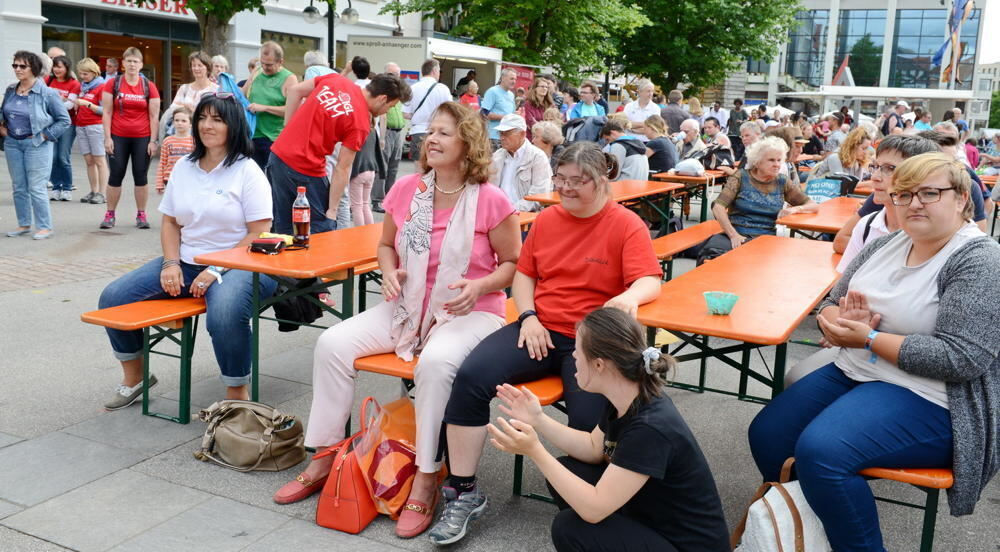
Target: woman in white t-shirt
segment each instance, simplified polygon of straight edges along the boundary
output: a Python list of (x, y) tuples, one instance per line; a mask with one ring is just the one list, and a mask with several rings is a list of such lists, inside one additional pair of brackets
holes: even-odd
[[(176, 162), (159, 209), (163, 214), (161, 238), (164, 255), (112, 282), (102, 292), (99, 303), (101, 309), (140, 301), (176, 297), (205, 297), (207, 307), (206, 320), (228, 399), (248, 399), (247, 385), (250, 380), (250, 320), (252, 313), (252, 272), (197, 265), (193, 258), (200, 255), (249, 245), (256, 236), (269, 229), (272, 216), (272, 202), (269, 183), (261, 170), (251, 159), (252, 148), (247, 123), (241, 107), (231, 95), (211, 94), (204, 97), (195, 110), (193, 120), (194, 152)], [(129, 406), (142, 394), (142, 332), (107, 329), (116, 358), (122, 363), (124, 377), (105, 408), (115, 410)], [(261, 294), (265, 297), (272, 295), (278, 285), (270, 277), (261, 276)], [(155, 385), (156, 378), (150, 375), (149, 386)]]
[(955, 482), (947, 495), (952, 515), (970, 514), (994, 472), (998, 455), (996, 412), (1000, 409), (1000, 335), (991, 323), (999, 306), (994, 276), (1000, 271), (1000, 248), (972, 222), (971, 181), (961, 163), (942, 153), (925, 153), (903, 161), (895, 170), (889, 197), (902, 230), (870, 242), (848, 267), (817, 316), (824, 338), (841, 349), (835, 362), (822, 367), (783, 392), (759, 413), (749, 428), (749, 440), (757, 466), (766, 481), (775, 481), (784, 461), (793, 455), (803, 494), (821, 520), (833, 550), (884, 550), (874, 498), (860, 471), (867, 468), (952, 468)]

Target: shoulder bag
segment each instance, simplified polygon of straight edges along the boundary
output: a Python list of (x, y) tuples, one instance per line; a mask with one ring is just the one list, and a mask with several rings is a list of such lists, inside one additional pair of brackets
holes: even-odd
[(222, 400), (199, 412), (199, 418), (209, 424), (202, 440), (201, 449), (193, 453), (195, 458), (202, 461), (210, 461), (227, 468), (242, 472), (257, 470), (264, 471), (280, 471), (299, 464), (305, 457), (303, 425), (298, 418), (261, 403), (239, 400)]
[(730, 542), (735, 552), (827, 552), (831, 550), (822, 523), (808, 504), (797, 481), (789, 482), (790, 472), (795, 458), (789, 458), (785, 462), (780, 473), (779, 482), (765, 482), (756, 492), (741, 521), (732, 534)]

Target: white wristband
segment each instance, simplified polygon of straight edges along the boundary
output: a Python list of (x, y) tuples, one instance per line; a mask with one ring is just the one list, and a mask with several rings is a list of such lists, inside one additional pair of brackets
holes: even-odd
[(223, 280), (223, 277), (221, 273), (217, 271), (214, 267), (210, 267), (206, 269), (207, 272), (214, 276), (219, 284), (222, 284)]

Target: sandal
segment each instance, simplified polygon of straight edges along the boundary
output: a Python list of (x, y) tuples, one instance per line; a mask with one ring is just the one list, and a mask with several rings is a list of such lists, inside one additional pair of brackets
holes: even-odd
[(434, 513), (438, 502), (440, 498), (440, 491), (435, 491), (434, 497), (430, 506), (420, 501), (409, 499), (406, 502), (397, 521), (396, 528), (396, 534), (401, 538), (412, 538), (417, 536), (426, 531), (434, 519)]
[(303, 500), (314, 494), (322, 489), (328, 477), (328, 475), (313, 481), (303, 472), (297, 476), (294, 480), (286, 484), (275, 493), (273, 497), (274, 502), (280, 504), (289, 504)]

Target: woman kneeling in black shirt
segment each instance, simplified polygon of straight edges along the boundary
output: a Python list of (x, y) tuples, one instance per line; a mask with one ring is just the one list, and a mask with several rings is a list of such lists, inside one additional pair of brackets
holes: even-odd
[[(678, 551), (730, 551), (727, 528), (715, 482), (696, 439), (663, 389), (664, 378), (675, 361), (655, 348), (645, 348), (643, 328), (628, 314), (615, 308), (601, 308), (590, 313), (578, 325), (575, 356), (577, 369), (576, 377), (581, 389), (604, 395), (610, 403), (598, 426), (589, 433), (567, 427), (544, 414), (537, 398), (527, 390), (507, 385), (499, 386), (497, 396), (502, 399), (501, 411), (511, 418), (488, 426), (494, 446), (506, 452), (528, 456), (540, 467), (561, 511), (551, 526), (553, 542), (557, 551), (637, 550)], [(569, 455), (556, 460), (540, 443), (538, 433)]]

